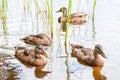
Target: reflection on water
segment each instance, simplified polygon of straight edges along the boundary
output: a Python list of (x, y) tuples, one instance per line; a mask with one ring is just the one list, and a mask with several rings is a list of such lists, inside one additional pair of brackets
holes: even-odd
[(65, 63), (67, 69), (66, 70), (67, 78), (65, 79), (70, 80), (70, 76), (69, 67), (68, 57), (67, 56)]
[(48, 73), (52, 73), (49, 71), (44, 71), (41, 69), (45, 68), (41, 66), (37, 66), (35, 70), (35, 75), (37, 78), (41, 78), (45, 77)]
[(26, 67), (31, 68), (35, 68), (34, 73), (36, 78), (43, 78), (49, 73), (51, 73), (51, 71), (46, 71), (42, 70), (46, 65), (37, 66), (33, 66), (26, 63), (23, 63)]
[(94, 80), (107, 80), (107, 77), (101, 73), (103, 66), (98, 67), (90, 66), (80, 61), (78, 61), (79, 63), (87, 67), (88, 67), (92, 68), (93, 72), (92, 70), (92, 74), (94, 78)]
[(92, 67), (93, 71), (93, 76), (95, 80), (107, 80), (107, 77), (101, 73), (101, 71), (103, 67)]
[(94, 18), (92, 18), (92, 32), (93, 34), (92, 35), (94, 39), (96, 35), (95, 27), (94, 23), (95, 25), (94, 20)]
[[(101, 79), (106, 80), (106, 79), (111, 80), (115, 80), (119, 79), (120, 67), (120, 56), (119, 52), (120, 44), (120, 32), (120, 26), (119, 28), (120, 22), (120, 16), (119, 18), (120, 11), (119, 6), (120, 8), (120, 1), (118, 0), (101, 0), (97, 1), (97, 2), (94, 21), (93, 22), (91, 18), (92, 8), (93, 5), (91, 0), (75, 0), (73, 3), (72, 13), (74, 13), (78, 11), (82, 12), (86, 12), (88, 13), (88, 17), (89, 19), (87, 23), (83, 25), (69, 26), (69, 34), (68, 39), (69, 43), (77, 43), (86, 47), (92, 48), (95, 44), (99, 44), (103, 45), (104, 49), (105, 52), (108, 57), (109, 58), (105, 60), (105, 64), (103, 68), (95, 67), (94, 68), (86, 67), (82, 65), (77, 63), (76, 59), (74, 59), (70, 57), (66, 58), (67, 57), (62, 57), (60, 56), (65, 56), (70, 54), (71, 53), (71, 49), (69, 45), (68, 44), (65, 48), (64, 41), (65, 36), (64, 38), (65, 33), (64, 33), (59, 30), (60, 26), (60, 25), (57, 20), (60, 15), (61, 17), (61, 14), (56, 14), (56, 11), (60, 8), (64, 6), (64, 7), (68, 7), (68, 1), (70, 0), (53, 0), (53, 33), (54, 37), (53, 40), (53, 44), (47, 52), (50, 57), (50, 59), (49, 63), (44, 66), (27, 66), (20, 63), (15, 59), (11, 59), (10, 63), (8, 60), (9, 66), (13, 68), (7, 69), (3, 65), (2, 69), (0, 66), (0, 79), (3, 80), (35, 80), (40, 80), (40, 78), (44, 79), (45, 80), (79, 80), (97, 80)], [(14, 51), (14, 46), (29, 46), (20, 41), (19, 39), (26, 36), (26, 35), (33, 34), (37, 34), (41, 32), (45, 33), (49, 33), (49, 29), (48, 14), (46, 5), (45, 0), (35, 0), (38, 1), (38, 8), (35, 4), (34, 0), (33, 1), (29, 0), (6, 0), (8, 4), (7, 10), (6, 8), (5, 10), (5, 14), (6, 15), (2, 16), (0, 11), (0, 53), (5, 53), (9, 54), (13, 56), (15, 54)], [(5, 26), (9, 29), (5, 31), (9, 34), (6, 38), (4, 35), (3, 26)], [(3, 21), (4, 16), (7, 18)]]

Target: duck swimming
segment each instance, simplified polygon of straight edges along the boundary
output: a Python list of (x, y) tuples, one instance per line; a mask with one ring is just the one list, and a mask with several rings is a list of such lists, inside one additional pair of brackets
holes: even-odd
[(19, 40), (21, 40), (27, 44), (39, 46), (41, 45), (46, 46), (50, 46), (52, 44), (52, 40), (48, 35), (41, 33), (36, 35), (31, 35), (24, 37), (26, 38), (22, 38)]
[[(76, 25), (80, 25), (81, 24), (86, 23), (86, 18), (87, 14), (83, 12), (79, 13), (74, 13), (69, 16), (71, 16), (70, 20), (70, 24)], [(64, 14), (62, 16), (58, 18), (58, 22), (61, 23), (62, 21), (63, 24), (67, 23), (67, 15), (68, 17), (67, 12), (67, 8), (65, 7), (61, 7), (63, 8), (59, 8), (61, 9), (56, 12), (62, 12)]]
[(23, 63), (27, 63), (31, 65), (37, 66), (41, 65), (45, 65), (47, 62), (48, 55), (46, 53), (42, 48), (37, 46), (33, 48), (20, 47), (19, 45), (19, 47), (15, 47), (15, 56), (19, 61)]
[(73, 44), (71, 45), (72, 47), (72, 51), (71, 55), (72, 57), (76, 57), (78, 60), (79, 61), (91, 66), (103, 66), (104, 65), (104, 61), (102, 60), (101, 56), (105, 58), (107, 58), (103, 51), (103, 49), (101, 45), (97, 44), (94, 49), (95, 50), (89, 49), (91, 48), (86, 48), (80, 45)]

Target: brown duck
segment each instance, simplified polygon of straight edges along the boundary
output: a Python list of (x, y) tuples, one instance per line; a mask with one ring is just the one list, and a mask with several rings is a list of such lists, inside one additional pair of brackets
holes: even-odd
[(102, 46), (98, 44), (98, 45), (95, 46), (94, 50), (87, 48), (85, 48), (82, 46), (74, 44), (70, 45), (72, 46), (72, 51), (71, 55), (72, 57), (76, 57), (78, 60), (79, 61), (91, 66), (103, 66), (104, 64), (104, 62), (101, 57), (102, 56), (105, 58), (107, 58), (104, 53), (103, 50)]
[(52, 44), (52, 40), (48, 35), (41, 33), (36, 35), (31, 35), (24, 37), (26, 38), (24, 38), (19, 39), (23, 41), (27, 44), (39, 46), (41, 45), (46, 46), (50, 46)]
[[(83, 12), (79, 13), (74, 13), (69, 16), (71, 16), (70, 20), (70, 24), (76, 25), (80, 25), (81, 24), (86, 23), (86, 18), (87, 14)], [(58, 22), (61, 23), (61, 21), (64, 25), (67, 21), (67, 15), (68, 17), (67, 12), (67, 8), (65, 7), (61, 7), (63, 8), (59, 8), (61, 9), (56, 12), (62, 12), (64, 14), (62, 16), (58, 18)]]
[(47, 61), (48, 56), (42, 48), (37, 46), (37, 47), (32, 48), (20, 47), (15, 47), (15, 56), (20, 62), (25, 63), (32, 65), (38, 66), (39, 65), (44, 65), (48, 62)]

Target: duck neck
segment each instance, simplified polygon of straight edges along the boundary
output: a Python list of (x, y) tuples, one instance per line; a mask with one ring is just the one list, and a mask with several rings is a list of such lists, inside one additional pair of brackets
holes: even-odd
[(94, 56), (97, 57), (99, 56), (97, 52), (94, 50)]
[(63, 17), (67, 17), (67, 10), (64, 10), (63, 15)]
[(104, 63), (101, 57), (103, 57), (101, 55), (95, 52), (94, 53), (94, 57), (95, 55), (94, 60), (95, 64), (99, 66), (103, 66)]

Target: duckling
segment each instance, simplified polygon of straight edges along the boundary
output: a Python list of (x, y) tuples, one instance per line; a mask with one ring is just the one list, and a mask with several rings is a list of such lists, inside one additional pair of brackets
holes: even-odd
[[(87, 14), (83, 12), (79, 13), (74, 13), (69, 16), (71, 16), (70, 19), (70, 24), (76, 25), (80, 25), (81, 24), (86, 23), (86, 18)], [(62, 16), (58, 18), (58, 22), (61, 23), (62, 22), (63, 23), (67, 23), (67, 15), (68, 17), (67, 12), (67, 8), (65, 7), (61, 7), (63, 8), (59, 8), (61, 9), (56, 12), (62, 12), (64, 14)]]
[(15, 47), (15, 56), (19, 61), (23, 63), (27, 63), (31, 65), (36, 65), (34, 66), (43, 65), (47, 63), (48, 54), (47, 56), (47, 54), (43, 49), (38, 46), (37, 46), (33, 48), (19, 47)]
[(72, 51), (71, 55), (72, 57), (76, 57), (78, 60), (79, 61), (91, 66), (103, 66), (104, 64), (104, 62), (101, 57), (102, 56), (105, 58), (107, 58), (104, 52), (103, 53), (103, 49), (101, 45), (97, 44), (94, 49), (95, 50), (93, 50), (89, 48), (84, 48), (83, 46), (79, 45), (73, 45), (75, 44), (71, 45), (72, 47)]
[(27, 44), (39, 46), (41, 45), (46, 46), (50, 46), (52, 43), (52, 39), (48, 36), (45, 34), (41, 33), (36, 35), (31, 35), (24, 37), (26, 38), (23, 38), (19, 39)]

